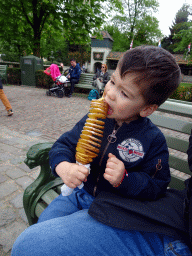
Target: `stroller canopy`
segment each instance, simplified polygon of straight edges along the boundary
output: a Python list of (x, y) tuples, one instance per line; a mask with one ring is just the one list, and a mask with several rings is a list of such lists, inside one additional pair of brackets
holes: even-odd
[(61, 75), (59, 68), (56, 64), (51, 64), (51, 66), (47, 68), (44, 72), (45, 73), (50, 76), (52, 77), (53, 81), (55, 81), (58, 76), (62, 76)]

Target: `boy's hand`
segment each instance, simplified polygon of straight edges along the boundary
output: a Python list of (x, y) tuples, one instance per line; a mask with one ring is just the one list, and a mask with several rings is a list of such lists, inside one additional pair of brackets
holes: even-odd
[(115, 156), (111, 153), (108, 154), (109, 159), (107, 161), (106, 167), (104, 175), (104, 178), (109, 181), (110, 184), (114, 186), (118, 185), (121, 182), (125, 172), (125, 167), (123, 162), (121, 161)]
[(87, 177), (89, 174), (89, 170), (85, 167), (74, 163), (70, 163), (65, 161), (57, 165), (56, 169), (55, 169), (57, 174), (58, 174), (66, 185), (71, 188), (75, 188), (81, 184), (82, 182), (86, 182), (87, 181)]

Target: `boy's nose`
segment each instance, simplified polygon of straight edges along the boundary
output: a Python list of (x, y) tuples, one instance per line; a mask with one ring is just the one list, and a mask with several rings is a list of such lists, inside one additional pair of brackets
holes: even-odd
[(114, 88), (108, 87), (106, 91), (106, 96), (110, 98), (110, 100), (113, 100), (114, 102), (116, 94), (116, 93)]

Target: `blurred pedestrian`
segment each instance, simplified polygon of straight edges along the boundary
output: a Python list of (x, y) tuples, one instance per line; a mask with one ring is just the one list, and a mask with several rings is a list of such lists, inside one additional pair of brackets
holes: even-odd
[(3, 90), (3, 85), (1, 79), (0, 80), (0, 98), (6, 109), (8, 114), (8, 116), (12, 116), (13, 114), (12, 107)]

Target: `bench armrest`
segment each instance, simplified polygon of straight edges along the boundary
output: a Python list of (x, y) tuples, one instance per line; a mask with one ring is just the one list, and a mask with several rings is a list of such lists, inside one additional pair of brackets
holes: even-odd
[(56, 177), (52, 174), (51, 169), (49, 165), (49, 152), (53, 144), (54, 143), (40, 143), (34, 145), (29, 149), (27, 153), (27, 157), (24, 162), (31, 169), (36, 168), (34, 167), (40, 166), (40, 171), (39, 175), (35, 181), (25, 189), (23, 197), (23, 203), (26, 214), (29, 221), (30, 222), (29, 217), (30, 219), (31, 214), (30, 210), (33, 203), (37, 197), (42, 187), (43, 186), (49, 182), (55, 179)]

